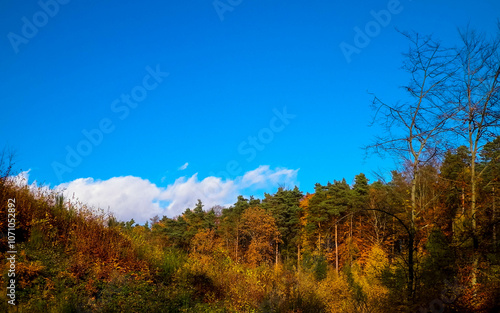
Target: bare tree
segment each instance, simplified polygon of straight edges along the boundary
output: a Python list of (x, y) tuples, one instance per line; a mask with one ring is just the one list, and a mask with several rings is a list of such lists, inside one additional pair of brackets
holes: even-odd
[(15, 164), (14, 160), (16, 155), (15, 151), (10, 148), (5, 147), (0, 153), (0, 179), (3, 183), (4, 182), (6, 178), (12, 175), (13, 175), (13, 169)]
[(151, 229), (155, 224), (159, 223), (160, 219), (161, 218), (157, 215), (153, 216), (155, 217), (150, 218), (151, 224)]
[(10, 176), (14, 175), (14, 171), (15, 159), (16, 154), (14, 150), (10, 148), (6, 147), (0, 153), (0, 203), (6, 203), (6, 197), (5, 199), (6, 191), (6, 185)]
[(424, 207), (417, 199), (418, 194), (417, 187), (421, 168), (433, 160), (441, 149), (450, 120), (453, 115), (453, 109), (447, 95), (454, 72), (452, 67), (454, 58), (453, 50), (445, 48), (430, 37), (423, 37), (416, 33), (402, 33), (410, 40), (410, 49), (404, 56), (403, 68), (410, 76), (410, 83), (402, 87), (408, 96), (406, 100), (393, 104), (388, 104), (375, 96), (372, 104), (375, 111), (374, 122), (382, 127), (384, 134), (375, 137), (374, 143), (368, 146), (367, 150), (382, 154), (388, 153), (399, 158), (409, 168), (410, 190), (410, 204), (406, 211), (406, 224), (402, 219), (398, 219), (407, 231), (409, 236), (408, 253), (408, 274), (407, 285), (409, 297), (413, 298), (415, 292), (414, 251), (416, 247), (415, 241), (417, 229), (416, 220), (420, 212)]
[(500, 89), (500, 31), (495, 39), (488, 39), (486, 36), (468, 28), (459, 32), (461, 39), (461, 46), (457, 51), (457, 66), (460, 74), (455, 76), (456, 84), (454, 91), (457, 112), (455, 132), (467, 142), (471, 157), (470, 162), (471, 206), (470, 215), (471, 221), (474, 253), (471, 280), (473, 287), (477, 282), (478, 256), (477, 250), (479, 245), (477, 230), (477, 183), (486, 168), (477, 173), (476, 164), (480, 151), (487, 140), (498, 132), (500, 113), (500, 105), (499, 101)]

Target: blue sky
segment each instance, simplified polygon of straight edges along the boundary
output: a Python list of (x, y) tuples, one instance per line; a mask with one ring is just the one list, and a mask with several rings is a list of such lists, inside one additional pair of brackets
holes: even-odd
[[(402, 97), (399, 87), (408, 79), (399, 69), (408, 43), (394, 28), (432, 34), (451, 45), (457, 41), (457, 28), (469, 24), (480, 31), (493, 32), (500, 14), (500, 3), (495, 0), (473, 1), (382, 0), (362, 1), (280, 1), (244, 0), (144, 1), (140, 2), (43, 0), (37, 1), (3, 1), (0, 5), (0, 68), (2, 80), (0, 87), (0, 147), (9, 146), (17, 151), (17, 169), (29, 172), (29, 181), (62, 187), (95, 205), (108, 206), (124, 219), (146, 220), (151, 214), (177, 215), (200, 196), (208, 205), (231, 203), (239, 193), (261, 196), (263, 192), (274, 192), (278, 185), (299, 185), (304, 192), (312, 192), (315, 184), (346, 178), (349, 183), (361, 171), (373, 180), (372, 170), (388, 171), (396, 166), (392, 160), (372, 156), (365, 160), (361, 147), (369, 143), (377, 129), (368, 127), (372, 113), (369, 108), (371, 91), (390, 102)], [(355, 47), (356, 28), (367, 31), (372, 32), (368, 42), (347, 57), (341, 50), (342, 43)]]

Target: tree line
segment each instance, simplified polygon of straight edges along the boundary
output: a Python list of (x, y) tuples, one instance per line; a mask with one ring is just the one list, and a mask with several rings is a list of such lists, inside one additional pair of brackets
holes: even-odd
[(500, 116), (500, 36), (490, 37), (470, 29), (459, 31), (460, 45), (449, 48), (431, 37), (413, 33), (402, 33), (409, 39), (410, 47), (404, 55), (403, 69), (409, 76), (409, 82), (402, 87), (407, 96), (396, 103), (387, 103), (375, 95), (373, 100), (374, 120), (383, 130), (366, 149), (368, 153), (387, 154), (399, 160), (400, 170), (391, 172), (391, 182), (376, 181), (370, 184), (364, 174), (357, 175), (351, 187), (345, 179), (324, 185), (316, 184), (314, 193), (305, 195), (297, 188), (291, 190), (279, 189), (274, 195), (266, 194), (262, 200), (240, 196), (234, 206), (204, 211), (202, 202), (175, 219), (163, 217), (153, 228), (164, 234), (172, 243), (186, 251), (201, 252), (208, 247), (225, 249), (234, 261), (251, 265), (284, 263), (299, 272), (307, 263), (324, 263), (324, 270), (330, 265), (336, 273), (358, 261), (362, 263), (374, 246), (382, 247), (390, 264), (400, 264), (400, 278), (392, 280), (394, 289), (403, 292), (407, 303), (417, 303), (423, 292), (440, 288), (437, 277), (447, 280), (460, 279), (467, 288), (471, 307), (480, 306), (493, 296), (483, 289), (490, 283), (498, 284), (498, 215), (497, 210), (500, 158), (499, 120)]

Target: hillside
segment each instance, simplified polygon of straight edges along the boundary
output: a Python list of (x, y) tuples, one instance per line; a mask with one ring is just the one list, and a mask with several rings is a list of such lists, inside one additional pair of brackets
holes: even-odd
[[(497, 196), (486, 189), (499, 173), (488, 172), (492, 180), (481, 182), (482, 191), (478, 202), (484, 209), (477, 219), (480, 226), (479, 273), (473, 285), (471, 278), (471, 255), (474, 251), (467, 203), (459, 200), (469, 192), (467, 188), (458, 188), (451, 178), (461, 170), (456, 160), (460, 152), (450, 151), (440, 168), (429, 166), (422, 169), (419, 198), (432, 204), (417, 218), (412, 247), (408, 230), (410, 219), (408, 201), (410, 185), (404, 173), (393, 171), (391, 183), (378, 181), (370, 184), (363, 174), (357, 175), (351, 187), (345, 180), (316, 186), (314, 194), (303, 194), (297, 187), (289, 190), (281, 188), (261, 199), (239, 197), (234, 206), (205, 208), (201, 201), (176, 218), (156, 217), (144, 225), (138, 225), (133, 221), (118, 221), (101, 210), (69, 202), (52, 190), (17, 184), (7, 175), (2, 176), (0, 188), (1, 217), (15, 212), (15, 221), (0, 220), (3, 235), (0, 243), (3, 288), (7, 288), (14, 278), (14, 297), (1, 293), (0, 306), (2, 312), (311, 312), (388, 312), (410, 312), (432, 310), (443, 312), (492, 312), (500, 307), (500, 260), (498, 250), (495, 203)], [(413, 246), (413, 280), (409, 279), (408, 255)], [(11, 222), (15, 222), (14, 234), (7, 232)], [(491, 171), (499, 170), (495, 163)]]

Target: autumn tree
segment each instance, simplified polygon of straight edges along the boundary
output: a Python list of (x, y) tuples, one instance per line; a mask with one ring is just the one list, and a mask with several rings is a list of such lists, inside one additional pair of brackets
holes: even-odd
[(242, 224), (241, 226), (242, 234), (248, 237), (249, 241), (248, 248), (246, 252), (246, 258), (251, 265), (256, 266), (263, 262), (271, 263), (273, 259), (277, 262), (277, 246), (280, 241), (280, 234), (274, 218), (273, 217), (270, 212), (258, 207), (251, 207), (242, 214), (241, 220)]
[(202, 230), (195, 234), (191, 241), (192, 250), (194, 253), (205, 254), (209, 254), (213, 252), (216, 244), (216, 232), (212, 229), (206, 229)]
[(416, 223), (420, 227), (428, 227), (428, 225), (439, 225), (443, 222), (439, 218), (440, 209), (438, 206), (438, 200), (442, 192), (438, 187), (439, 181), (439, 166), (434, 160), (424, 165), (420, 168), (417, 182), (417, 196), (416, 198), (418, 202), (417, 207), (420, 207), (420, 213), (417, 217)]
[(242, 215), (250, 206), (250, 201), (253, 204), (258, 204), (258, 201), (252, 198), (248, 200), (241, 195), (237, 197), (237, 202), (232, 206), (226, 209), (223, 209), (222, 212), (220, 225), (218, 228), (221, 235), (224, 239), (226, 243), (226, 246), (229, 250), (232, 245), (234, 251), (234, 260), (239, 263), (240, 253), (241, 219)]
[(409, 298), (413, 299), (415, 292), (415, 262), (414, 258), (415, 244), (415, 238), (417, 230), (416, 219), (423, 207), (419, 207), (417, 185), (422, 166), (430, 162), (437, 154), (442, 143), (442, 134), (446, 132), (449, 121), (453, 115), (446, 92), (450, 79), (453, 75), (452, 63), (453, 56), (450, 50), (445, 48), (438, 42), (429, 37), (423, 37), (417, 34), (404, 34), (410, 40), (410, 49), (404, 56), (403, 69), (410, 75), (410, 82), (403, 87), (408, 97), (394, 104), (389, 104), (374, 96), (373, 107), (375, 111), (374, 123), (378, 123), (383, 128), (384, 134), (376, 136), (374, 143), (367, 147), (367, 151), (372, 151), (383, 154), (388, 153), (401, 159), (409, 170), (410, 188), (410, 195), (408, 209), (408, 225), (404, 225), (408, 234), (408, 272), (407, 291)]
[(471, 276), (471, 282), (473, 286), (477, 283), (477, 275), (479, 256), (477, 252), (479, 245), (477, 217), (477, 210), (478, 182), (485, 170), (477, 171), (477, 164), (480, 153), (483, 146), (499, 127), (500, 109), (499, 97), (500, 93), (500, 31), (491, 39), (473, 30), (467, 29), (460, 32), (461, 45), (457, 50), (457, 56), (456, 65), (459, 71), (455, 77), (454, 82), (456, 86), (454, 94), (457, 110), (456, 120), (457, 124), (455, 128), (457, 134), (463, 137), (468, 146), (470, 154), (470, 184), (471, 188), (470, 205), (470, 213), (473, 242), (473, 266)]
[(390, 218), (380, 210), (387, 210), (388, 207), (387, 202), (388, 190), (388, 186), (380, 181), (376, 181), (369, 186), (368, 190), (366, 208), (366, 213), (367, 219), (373, 227), (373, 232), (374, 234), (371, 240), (374, 244), (381, 245), (385, 238), (388, 225)]

